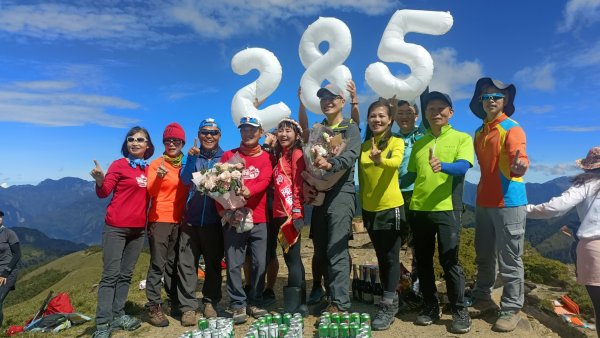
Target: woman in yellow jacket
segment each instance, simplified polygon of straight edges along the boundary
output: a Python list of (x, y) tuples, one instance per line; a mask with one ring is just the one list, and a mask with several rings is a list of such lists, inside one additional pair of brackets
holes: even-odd
[(388, 100), (380, 99), (369, 106), (367, 117), (368, 124), (364, 143), (362, 144), (359, 165), (359, 187), (362, 209), (363, 221), (373, 244), (376, 253), (383, 290), (383, 295), (378, 312), (372, 322), (372, 330), (387, 330), (393, 322), (398, 311), (398, 298), (396, 290), (400, 275), (399, 253), (403, 238), (402, 233), (406, 233), (405, 216), (403, 206), (404, 202), (398, 183), (398, 169), (403, 159), (404, 147), (404, 141), (400, 138), (393, 136), (391, 132), (393, 117), (397, 107), (397, 100), (393, 99)]

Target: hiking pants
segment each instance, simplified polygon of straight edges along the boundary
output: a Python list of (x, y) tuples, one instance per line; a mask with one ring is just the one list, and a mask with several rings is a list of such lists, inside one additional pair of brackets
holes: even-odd
[[(265, 281), (264, 276), (266, 269), (267, 233), (267, 223), (255, 223), (252, 229), (242, 233), (238, 233), (235, 228), (227, 224), (223, 228), (223, 233), (227, 266), (227, 288), (230, 299), (230, 304), (231, 308), (236, 309), (246, 307), (248, 301), (249, 305), (260, 306), (262, 302), (262, 296)], [(242, 269), (245, 260), (247, 247), (250, 251), (252, 260), (250, 290), (248, 295), (244, 292), (242, 278)]]
[(348, 242), (351, 234), (352, 220), (355, 210), (355, 193), (329, 191), (326, 196), (323, 205), (314, 207), (311, 221), (316, 263), (323, 267), (324, 277), (329, 294), (331, 298), (331, 302), (343, 311), (349, 310), (351, 303), (349, 294), (350, 284), (350, 263), (348, 247)]
[[(288, 274), (287, 287), (302, 287), (304, 283), (305, 279), (305, 269), (301, 257), (301, 235), (299, 235), (297, 242), (293, 245), (289, 247), (288, 253), (283, 252), (283, 256), (288, 270)], [(286, 221), (286, 218), (274, 218), (273, 223), (277, 229)]]
[(177, 272), (176, 268), (177, 246), (177, 242), (179, 234), (179, 224), (175, 223), (154, 222), (149, 224), (147, 234), (151, 256), (146, 281), (146, 294), (148, 301), (148, 305), (158, 305), (162, 304), (161, 292), (162, 286), (161, 278), (164, 278), (164, 286), (171, 303), (177, 305)]
[(203, 297), (202, 302), (216, 304), (222, 299), (221, 284), (222, 284), (221, 263), (224, 253), (222, 226), (218, 224), (199, 226), (192, 226), (188, 224), (181, 224), (180, 231), (177, 270), (178, 277), (177, 286), (178, 300), (180, 304), (180, 309), (182, 312), (198, 310), (198, 302), (196, 296), (196, 287), (198, 280), (197, 272), (200, 254), (204, 257), (205, 265), (205, 278), (202, 291)]
[(400, 266), (399, 255), (402, 242), (401, 230), (377, 230), (367, 229), (369, 236), (374, 247), (378, 262), (380, 278), (384, 292), (384, 298), (391, 299), (396, 299), (396, 291), (400, 278)]
[(411, 210), (409, 214), (411, 219), (412, 228), (417, 265), (417, 270), (420, 286), (425, 302), (430, 303), (436, 301), (436, 291), (433, 259), (437, 235), (439, 262), (443, 269), (450, 306), (454, 309), (464, 309), (464, 295), (465, 279), (463, 270), (458, 259), (461, 225), (461, 211), (415, 211)]
[(501, 311), (519, 311), (524, 305), (524, 265), (521, 258), (524, 250), (524, 243), (526, 212), (525, 206), (506, 208), (492, 208), (476, 207), (475, 220), (476, 224), (475, 241), (477, 272), (476, 284), (472, 294), (474, 298), (487, 299), (491, 298), (491, 292), (496, 279), (497, 271), (499, 271), (503, 284), (503, 292), (500, 302)]
[(11, 290), (13, 290), (15, 285), (18, 273), (18, 269), (15, 269), (11, 271), (11, 272), (6, 278), (6, 283), (1, 286), (0, 287), (0, 326), (2, 326), (3, 322), (3, 303), (6, 297)]
[(124, 309), (125, 303), (127, 299), (132, 275), (144, 243), (144, 233), (145, 228), (136, 228), (114, 227), (106, 224), (103, 230), (103, 270), (101, 280), (99, 284), (96, 314), (96, 325), (109, 324), (112, 320), (125, 314)]

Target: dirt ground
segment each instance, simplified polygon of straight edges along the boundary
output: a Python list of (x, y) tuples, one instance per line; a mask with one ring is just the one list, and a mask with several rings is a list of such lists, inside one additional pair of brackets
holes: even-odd
[[(510, 334), (493, 332), (491, 328), (495, 320), (495, 316), (491, 315), (482, 318), (474, 319), (471, 331), (463, 335), (458, 335), (447, 332), (451, 322), (451, 314), (444, 313), (441, 320), (427, 327), (413, 325), (417, 312), (399, 314), (389, 331), (373, 332), (372, 337), (515, 337), (585, 337), (587, 336), (562, 324), (559, 318), (545, 313), (534, 307), (528, 306), (521, 313), (522, 319), (517, 329)], [(113, 337), (159, 337), (164, 338), (177, 337), (190, 329), (181, 326), (177, 319), (169, 317), (170, 325), (164, 328), (157, 328), (145, 323), (136, 331), (127, 333), (123, 332), (114, 333)], [(354, 238), (350, 243), (350, 251), (353, 264), (376, 263), (375, 255), (367, 233), (355, 233)], [(282, 256), (278, 254), (280, 267), (275, 290), (278, 302), (267, 310), (281, 312), (283, 305), (282, 288), (286, 284), (287, 270)], [(312, 241), (303, 238), (302, 245), (302, 257), (306, 270), (306, 278), (309, 291), (312, 284), (311, 259), (313, 250)], [(318, 316), (310, 315), (305, 320), (305, 326), (304, 337), (319, 337), (314, 325), (318, 320)], [(352, 312), (369, 313), (373, 316), (376, 310), (374, 305), (370, 305), (354, 302), (352, 306)], [(246, 324), (235, 326), (235, 337), (244, 337), (252, 320), (250, 317)], [(228, 300), (225, 284), (223, 285), (223, 292), (224, 298), (220, 305), (221, 311), (228, 306)], [(410, 259), (408, 253), (402, 252), (401, 259), (408, 268)], [(502, 289), (497, 289), (494, 293), (498, 298)], [(593, 336), (593, 332), (588, 332), (589, 336)], [(200, 282), (198, 290), (202, 289)]]

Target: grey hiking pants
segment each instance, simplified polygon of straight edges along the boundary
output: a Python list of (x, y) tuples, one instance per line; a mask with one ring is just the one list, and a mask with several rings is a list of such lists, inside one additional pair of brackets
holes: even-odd
[(148, 239), (151, 257), (146, 280), (146, 294), (148, 301), (148, 305), (158, 305), (162, 304), (161, 290), (162, 286), (161, 278), (164, 278), (164, 286), (168, 296), (173, 304), (177, 305), (177, 264), (176, 260), (177, 254), (177, 242), (179, 234), (179, 223), (152, 222), (148, 226)]
[(203, 298), (203, 303), (211, 303), (215, 305), (220, 301), (222, 296), (221, 287), (222, 282), (221, 263), (224, 253), (222, 226), (218, 224), (198, 226), (191, 226), (187, 224), (181, 224), (180, 229), (179, 247), (177, 268), (178, 276), (178, 285), (177, 289), (181, 312), (194, 311), (198, 308), (198, 301), (196, 297), (196, 288), (198, 280), (197, 272), (200, 254), (204, 257), (205, 265), (205, 277), (202, 290)]
[[(265, 280), (264, 275), (266, 271), (267, 235), (267, 223), (255, 223), (253, 229), (239, 234), (236, 229), (227, 224), (223, 227), (223, 233), (227, 266), (227, 288), (230, 298), (230, 307), (234, 309), (244, 308), (248, 304), (261, 307), (262, 299), (262, 293), (264, 289)], [(252, 260), (250, 290), (248, 295), (244, 292), (242, 278), (242, 267), (244, 264), (247, 249), (249, 249), (251, 254)]]
[(103, 268), (102, 277), (98, 289), (98, 293), (96, 315), (96, 325), (109, 324), (112, 320), (125, 314), (124, 308), (127, 298), (133, 272), (144, 243), (144, 238), (145, 228), (124, 228), (105, 225), (103, 232)]
[(336, 305), (339, 309), (344, 311), (349, 310), (351, 303), (349, 295), (350, 283), (350, 265), (348, 247), (352, 224), (352, 220), (355, 210), (355, 194), (347, 192), (337, 192), (329, 191), (322, 206), (314, 207), (311, 222), (316, 263), (323, 267), (324, 274), (332, 304)]
[(496, 279), (497, 270), (499, 272), (503, 283), (503, 292), (500, 303), (501, 311), (518, 311), (523, 307), (524, 299), (524, 267), (521, 257), (523, 255), (526, 213), (525, 206), (505, 208), (492, 208), (476, 207), (476, 228), (475, 239), (476, 261), (478, 271), (475, 287), (472, 294), (475, 299), (489, 299)]

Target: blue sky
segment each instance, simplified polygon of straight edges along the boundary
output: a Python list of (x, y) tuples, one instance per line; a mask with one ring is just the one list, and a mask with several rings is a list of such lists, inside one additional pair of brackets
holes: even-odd
[[(138, 124), (148, 128), (159, 151), (164, 127), (175, 120), (185, 127), (188, 146), (193, 142), (200, 120), (214, 116), (223, 126), (222, 148), (226, 149), (238, 146), (239, 136), (230, 114), (231, 100), (237, 90), (256, 79), (257, 71), (239, 77), (231, 69), (231, 58), (246, 47), (262, 47), (276, 54), (283, 69), (282, 82), (264, 105), (285, 102), (296, 118), (298, 105), (296, 94), (304, 69), (298, 55), (299, 40), (306, 28), (320, 16), (337, 18), (346, 23), (352, 33), (352, 50), (346, 62), (357, 85), (364, 120), (366, 106), (378, 96), (366, 85), (364, 73), (369, 64), (378, 61), (377, 48), (388, 21), (397, 9), (450, 11), (454, 18), (453, 28), (442, 37), (408, 33), (405, 40), (424, 46), (433, 57), (435, 67), (431, 89), (449, 92), (455, 102), (455, 115), (451, 122), (455, 128), (472, 134), (481, 123), (467, 108), (475, 83), (480, 76), (489, 76), (514, 83), (517, 88), (515, 119), (525, 128), (532, 167), (525, 178), (531, 182), (542, 182), (557, 176), (577, 173), (574, 161), (599, 143), (600, 117), (598, 106), (600, 69), (600, 0), (538, 1), (509, 0), (500, 2), (435, 0), (430, 1), (356, 0), (319, 1), (315, 0), (246, 1), (136, 0), (83, 0), (75, 2), (0, 1), (0, 97), (1, 185), (36, 184), (46, 178), (73, 176), (88, 179), (95, 158), (105, 168), (119, 156), (120, 145), (128, 128)], [(395, 74), (407, 74), (410, 70), (401, 64), (387, 64)], [(475, 167), (467, 178), (476, 183), (478, 175)], [(319, 120), (321, 116), (310, 113), (311, 122)]]

